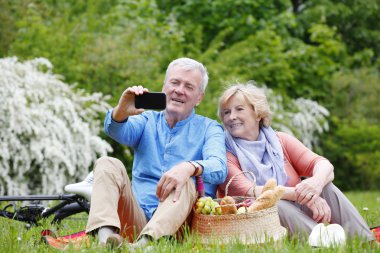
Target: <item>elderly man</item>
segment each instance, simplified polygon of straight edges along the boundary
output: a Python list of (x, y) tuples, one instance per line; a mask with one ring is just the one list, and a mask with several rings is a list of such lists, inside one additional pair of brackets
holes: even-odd
[(151, 240), (170, 235), (174, 235), (185, 222), (190, 214), (197, 196), (194, 177), (202, 175), (205, 185), (205, 191), (208, 196), (214, 197), (217, 185), (224, 182), (227, 174), (225, 145), (223, 127), (215, 121), (196, 114), (194, 109), (202, 100), (208, 81), (207, 69), (200, 63), (190, 58), (179, 58), (170, 63), (167, 70), (162, 91), (166, 94), (166, 109), (160, 112), (134, 108), (135, 97), (147, 92), (146, 88), (139, 86), (128, 87), (123, 93), (117, 106), (106, 114), (104, 126), (106, 133), (115, 140), (134, 149), (134, 160), (132, 170), (132, 184), (128, 177), (125, 167), (119, 160), (109, 157), (103, 157), (97, 160), (94, 169), (94, 184), (91, 202), (91, 207), (86, 232), (91, 233), (98, 232), (99, 242), (103, 244), (108, 243), (114, 246), (122, 244), (122, 238), (128, 238), (130, 242), (138, 235), (138, 240), (134, 245), (144, 245)]

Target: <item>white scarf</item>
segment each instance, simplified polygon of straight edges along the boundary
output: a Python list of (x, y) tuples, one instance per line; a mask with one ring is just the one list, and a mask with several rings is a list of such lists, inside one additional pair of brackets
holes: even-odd
[[(259, 131), (259, 135), (256, 141), (250, 141), (239, 138), (232, 137), (228, 131), (225, 130), (227, 150), (237, 157), (241, 166), (242, 171), (251, 171), (256, 177), (256, 185), (264, 185), (269, 178), (275, 178), (278, 185), (285, 185), (288, 179), (284, 168), (284, 159), (282, 147), (274, 130), (270, 127), (260, 127)], [(253, 177), (249, 174), (246, 174), (247, 178), (253, 181)]]

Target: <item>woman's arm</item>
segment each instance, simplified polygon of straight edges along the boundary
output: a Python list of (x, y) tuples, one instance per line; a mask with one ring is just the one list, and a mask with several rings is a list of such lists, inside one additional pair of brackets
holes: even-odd
[[(244, 196), (249, 193), (253, 185), (253, 182), (252, 182), (247, 178), (245, 174), (242, 174), (242, 171), (238, 160), (234, 155), (229, 152), (227, 152), (227, 165), (228, 169), (226, 181), (218, 186), (218, 196), (220, 197), (224, 197), (225, 195), (227, 185), (230, 181), (233, 176), (234, 178), (231, 182), (228, 187), (228, 195), (231, 196)], [(239, 174), (241, 175), (236, 175)]]
[[(332, 164), (325, 158), (316, 154), (296, 138), (286, 133), (279, 132), (277, 133), (283, 148), (285, 158), (287, 162), (285, 166), (288, 166), (287, 172), (294, 177), (289, 180), (291, 182), (290, 186), (295, 186), (294, 193), (295, 191), (295, 200), (301, 204), (305, 204), (311, 200), (313, 196), (314, 200), (319, 196), (326, 184), (330, 183), (334, 177)], [(299, 181), (302, 176), (308, 178), (302, 181)]]
[(304, 180), (296, 186), (295, 192), (296, 196), (296, 201), (303, 205), (304, 204), (315, 201), (319, 196), (325, 186), (329, 183), (333, 181), (334, 177), (334, 171), (333, 173), (334, 168), (332, 164), (327, 160), (321, 160), (316, 163), (314, 167), (312, 176)]
[[(321, 160), (316, 163), (313, 172), (313, 176), (309, 178), (304, 180), (299, 184), (295, 187), (285, 187), (285, 192), (282, 198), (283, 199), (291, 201), (297, 201), (297, 197), (299, 196), (298, 192), (302, 189), (307, 192), (305, 193), (311, 192), (315, 196), (314, 200), (319, 196), (322, 190), (328, 183), (332, 182), (334, 178), (333, 167), (331, 163), (327, 160)], [(255, 189), (255, 193), (253, 193), (253, 188), (248, 191), (247, 195), (250, 196), (256, 196), (256, 197), (261, 195), (263, 186), (257, 186)], [(309, 201), (301, 202), (299, 203), (304, 204)]]
[[(295, 187), (283, 187), (285, 188), (285, 192), (281, 199), (285, 200), (294, 201), (296, 200), (295, 193)], [(248, 191), (247, 196), (253, 197), (257, 197), (261, 195), (262, 193), (263, 186), (258, 186), (256, 187), (255, 188), (255, 193), (253, 193), (253, 188), (252, 188)]]

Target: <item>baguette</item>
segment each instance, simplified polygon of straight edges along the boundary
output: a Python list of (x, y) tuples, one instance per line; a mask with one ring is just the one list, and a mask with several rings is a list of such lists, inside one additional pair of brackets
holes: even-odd
[(273, 206), (276, 202), (276, 198), (275, 195), (274, 190), (267, 190), (261, 194), (252, 205), (248, 207), (248, 212), (252, 212), (261, 210), (266, 209)]
[(273, 189), (277, 186), (277, 182), (276, 179), (272, 178), (270, 178), (265, 184), (262, 190), (262, 192), (264, 192), (268, 190), (275, 190)]

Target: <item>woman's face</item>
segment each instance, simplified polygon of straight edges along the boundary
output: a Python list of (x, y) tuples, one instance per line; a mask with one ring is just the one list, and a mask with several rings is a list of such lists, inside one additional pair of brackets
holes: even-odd
[(228, 100), (222, 108), (223, 122), (226, 129), (232, 136), (252, 141), (255, 141), (257, 138), (259, 130), (259, 123), (261, 119), (256, 116), (256, 113), (253, 108), (246, 100), (241, 94), (235, 94)]

